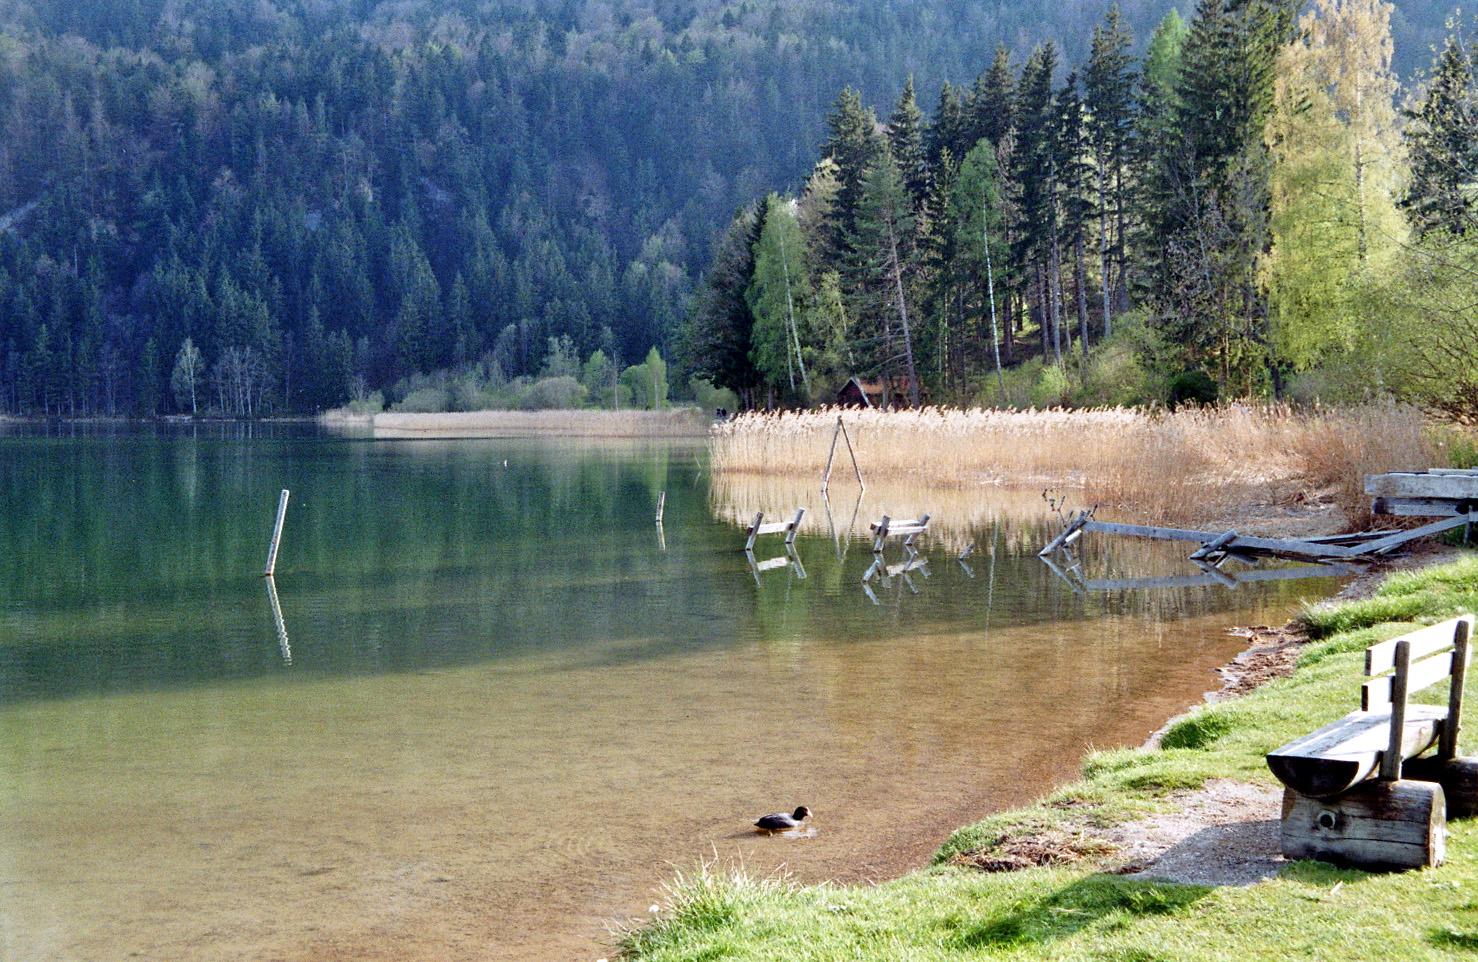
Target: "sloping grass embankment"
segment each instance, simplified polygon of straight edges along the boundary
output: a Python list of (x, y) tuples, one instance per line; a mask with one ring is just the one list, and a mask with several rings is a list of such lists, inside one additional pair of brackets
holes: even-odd
[[(1392, 578), (1371, 599), (1309, 610), (1305, 616), (1311, 639), (1295, 673), (1237, 700), (1204, 706), (1172, 725), (1159, 748), (1099, 752), (1086, 759), (1083, 780), (1061, 789), (1032, 808), (1003, 813), (954, 834), (931, 868), (873, 887), (797, 886), (781, 878), (754, 879), (720, 866), (704, 866), (671, 882), (667, 902), (652, 920), (626, 935), (623, 958), (645, 962), (685, 960), (920, 960), (998, 959), (1045, 960), (1268, 960), (1478, 959), (1478, 820), (1448, 823), (1447, 861), (1437, 869), (1374, 875), (1310, 862), (1290, 863), (1277, 877), (1246, 887), (1206, 887), (1113, 875), (1080, 865), (991, 874), (947, 863), (954, 853), (990, 846), (1009, 836), (1087, 822), (1100, 826), (1126, 822), (1169, 804), (1165, 796), (1215, 777), (1274, 783), (1262, 759), (1265, 752), (1354, 708), (1365, 646), (1460, 611), (1478, 611), (1478, 556), (1448, 565)], [(1478, 742), (1467, 736), (1461, 744), (1467, 754), (1478, 752)], [(1469, 695), (1478, 694), (1478, 672), (1469, 672)]]

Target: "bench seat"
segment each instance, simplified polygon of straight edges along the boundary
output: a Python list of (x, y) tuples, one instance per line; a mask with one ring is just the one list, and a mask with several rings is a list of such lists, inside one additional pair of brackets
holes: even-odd
[[(1347, 790), (1377, 772), (1390, 742), (1390, 710), (1365, 711), (1357, 710), (1317, 730), (1290, 742), (1266, 756), (1267, 764), (1282, 783), (1300, 794), (1314, 798), (1331, 796)], [(1402, 760), (1416, 757), (1437, 742), (1448, 710), (1446, 706), (1408, 705), (1402, 739)]]

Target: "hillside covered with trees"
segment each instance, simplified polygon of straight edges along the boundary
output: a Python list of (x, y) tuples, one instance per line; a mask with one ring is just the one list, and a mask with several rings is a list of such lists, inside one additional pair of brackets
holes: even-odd
[[(1190, 215), (1149, 212), (1141, 186), (1119, 176), (1144, 167), (1139, 156), (1100, 157), (1083, 85), (1076, 145), (1053, 123), (1075, 109), (1059, 64), (1079, 61), (1086, 86), (1109, 6), (1102, 2), (976, 4), (955, 0), (886, 5), (846, 2), (560, 0), (379, 3), (374, 0), (0, 0), (0, 413), (78, 416), (213, 411), (231, 416), (310, 412), (383, 393), (397, 401), (428, 390), (452, 407), (496, 403), (524, 378), (523, 403), (642, 403), (641, 385), (697, 371), (751, 399), (823, 397), (839, 376), (893, 373), (896, 342), (878, 313), (904, 283), (915, 372), (936, 398), (975, 396), (998, 342), (1018, 366), (1029, 344), (1066, 378), (1057, 356), (1071, 344), (1072, 297), (1092, 298), (1085, 346), (1101, 343), (1116, 314), (1147, 304), (1146, 239)], [(1144, 46), (1170, 6), (1157, 0), (1120, 3), (1112, 83), (1128, 84), (1123, 137), (1149, 123), (1140, 63), (1169, 71), (1184, 52)], [(1444, 38), (1444, 8), (1412, 0), (1388, 28), (1409, 48)], [(1259, 38), (1258, 91), (1272, 91), (1273, 55), (1292, 34), (1288, 10)], [(1268, 245), (1248, 234), (1243, 293), (1267, 291)], [(1194, 128), (1179, 80), (1156, 81), (1168, 123)], [(978, 287), (987, 249), (1000, 259), (994, 335)], [(969, 221), (993, 189), (990, 248)], [(897, 184), (870, 169), (878, 151), (893, 154)], [(738, 312), (733, 337), (717, 332), (715, 308)], [(899, 117), (877, 124), (870, 102), (896, 102)], [(1051, 212), (1050, 234), (1010, 232)], [(987, 128), (980, 109), (991, 99), (1002, 114)], [(1206, 148), (1227, 164), (1240, 155), (1225, 145)], [(1276, 115), (1264, 98), (1246, 125)], [(801, 382), (777, 391), (784, 364)], [(1022, 177), (1026, 157), (1051, 175)], [(783, 299), (788, 328), (773, 329)]]
[(1115, 7), (1093, 28), (1087, 60), (1068, 70), (1053, 42), (1041, 43), (1018, 65), (1005, 47), (969, 88), (946, 84), (928, 116), (910, 84), (884, 113), (846, 87), (832, 105), (818, 163), (802, 189), (757, 200), (733, 221), (692, 313), (691, 341), (698, 371), (757, 406), (825, 402), (847, 374), (873, 378), (880, 402), (912, 406), (927, 398), (1001, 405), (1130, 404), (1266, 397), (1342, 402), (1392, 396), (1468, 420), (1478, 416), (1475, 213), (1478, 124), (1474, 57), (1454, 23), (1426, 82), (1404, 95), (1393, 68), (1392, 5), (1366, 0), (1201, 0), (1189, 22), (1171, 10), (1136, 56), (1136, 36)]

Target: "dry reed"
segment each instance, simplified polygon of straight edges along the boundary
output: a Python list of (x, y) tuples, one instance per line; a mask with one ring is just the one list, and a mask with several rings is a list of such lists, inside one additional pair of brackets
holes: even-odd
[[(1431, 466), (1427, 424), (1416, 409), (1386, 403), (1348, 409), (1298, 412), (1282, 406), (1235, 405), (1170, 412), (1127, 409), (1023, 411), (925, 409), (899, 412), (829, 409), (815, 413), (745, 414), (717, 427), (710, 442), (714, 472), (721, 478), (748, 475), (792, 477), (820, 483), (840, 420), (844, 424), (865, 483), (905, 482), (931, 489), (974, 489), (984, 485), (1073, 488), (1084, 502), (1102, 504), (1144, 521), (1187, 522), (1224, 516), (1254, 505), (1281, 505), (1331, 498), (1351, 521), (1365, 521), (1364, 474)], [(846, 443), (838, 440), (830, 484), (856, 483)]]

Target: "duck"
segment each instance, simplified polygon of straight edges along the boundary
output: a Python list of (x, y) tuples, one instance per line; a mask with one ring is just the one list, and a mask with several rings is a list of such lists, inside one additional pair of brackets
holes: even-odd
[(773, 813), (762, 816), (753, 823), (758, 830), (771, 832), (799, 828), (812, 813), (809, 808), (803, 805), (796, 808), (793, 813)]

